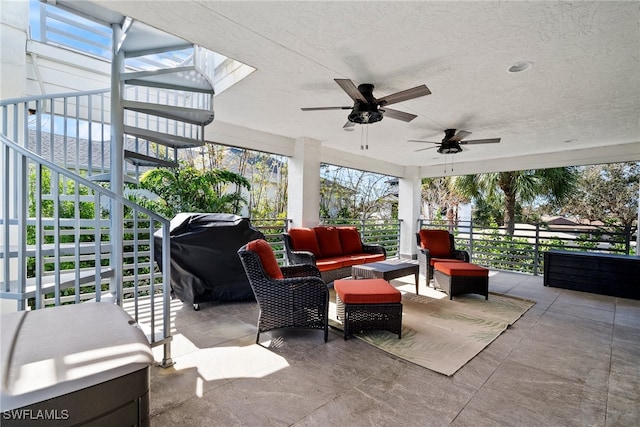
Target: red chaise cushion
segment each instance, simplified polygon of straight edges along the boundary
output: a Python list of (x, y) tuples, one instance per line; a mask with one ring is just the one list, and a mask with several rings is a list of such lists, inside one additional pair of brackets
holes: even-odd
[(373, 304), (396, 303), (401, 302), (401, 293), (386, 281), (382, 279), (365, 279), (361, 280), (334, 280), (334, 288), (336, 292), (345, 304)]
[(266, 274), (273, 279), (283, 279), (284, 277), (276, 259), (274, 252), (269, 243), (262, 239), (258, 239), (249, 242), (246, 246), (247, 250), (253, 251), (259, 256)]

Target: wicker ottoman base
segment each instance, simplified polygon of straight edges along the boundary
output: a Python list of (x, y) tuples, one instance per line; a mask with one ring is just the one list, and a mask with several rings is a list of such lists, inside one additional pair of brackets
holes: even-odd
[(488, 300), (488, 269), (473, 264), (465, 263), (436, 263), (434, 266), (435, 285), (448, 294), (451, 300), (454, 295), (473, 293), (484, 295)]
[[(336, 291), (336, 309), (338, 319), (342, 321), (343, 325), (343, 332), (345, 341), (354, 333), (369, 330), (383, 330), (398, 334), (398, 338), (401, 339), (402, 321), (402, 306), (401, 302), (385, 302), (385, 298), (376, 301), (376, 295), (371, 295), (367, 302), (349, 303), (345, 303), (342, 299), (340, 293), (346, 282), (348, 286), (357, 286), (366, 289), (367, 281), (386, 282), (381, 279), (369, 279), (367, 280), (350, 280), (342, 282), (342, 287), (338, 284), (334, 284)], [(399, 291), (387, 284), (392, 292), (397, 292), (399, 301)]]

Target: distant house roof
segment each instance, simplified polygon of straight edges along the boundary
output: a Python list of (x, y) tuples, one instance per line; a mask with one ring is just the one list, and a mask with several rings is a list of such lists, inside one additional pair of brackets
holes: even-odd
[(542, 221), (550, 225), (555, 225), (572, 226), (579, 225), (579, 223), (567, 218), (560, 216), (542, 216)]
[(596, 220), (569, 218), (561, 216), (542, 216), (541, 221), (549, 225), (562, 226), (593, 226), (597, 227), (606, 225), (602, 221)]

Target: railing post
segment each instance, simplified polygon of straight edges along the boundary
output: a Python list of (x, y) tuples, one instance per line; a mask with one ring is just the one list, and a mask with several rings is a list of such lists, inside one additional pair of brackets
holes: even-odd
[(535, 241), (534, 246), (534, 258), (533, 275), (538, 277), (539, 263), (540, 256), (539, 251), (539, 246), (540, 228), (540, 224), (536, 223)]
[[(399, 218), (397, 221), (397, 238), (396, 242), (397, 252), (397, 256), (399, 259), (401, 254), (400, 251), (401, 239), (402, 225), (401, 225), (403, 220)], [(411, 256), (411, 254), (408, 255)]]
[(474, 256), (473, 252), (474, 240), (474, 232), (473, 228), (474, 226), (473, 219), (471, 216), (469, 223), (469, 251), (470, 261), (473, 262), (473, 258)]

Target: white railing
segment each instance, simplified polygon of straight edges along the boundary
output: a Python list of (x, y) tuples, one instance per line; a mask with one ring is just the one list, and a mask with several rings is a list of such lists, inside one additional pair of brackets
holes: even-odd
[[(90, 299), (97, 301), (112, 301), (127, 307), (146, 333), (152, 345), (164, 345), (163, 366), (171, 366), (170, 289), (170, 241), (168, 220), (42, 157), (0, 134), (2, 174), (0, 181), (3, 203), (0, 212), (0, 236), (2, 242), (0, 276), (0, 298), (16, 301), (17, 309), (40, 309), (50, 305), (81, 302)], [(126, 220), (125, 235), (113, 237), (111, 219), (115, 209), (123, 210)], [(123, 247), (123, 259), (117, 260), (110, 256), (114, 244)], [(161, 229), (162, 237), (153, 242), (154, 234)], [(154, 263), (154, 259), (159, 261), (160, 271)]]

